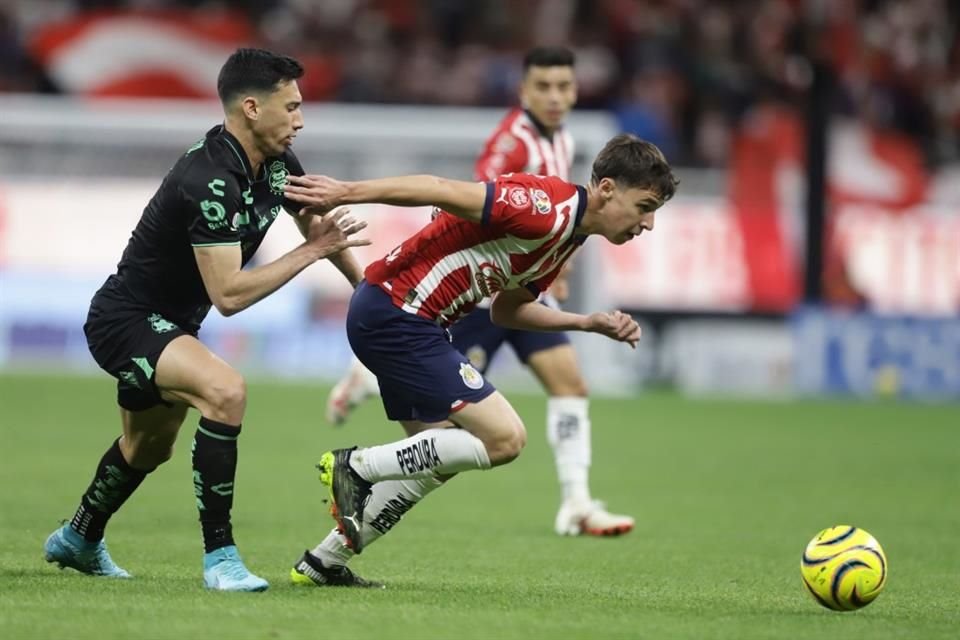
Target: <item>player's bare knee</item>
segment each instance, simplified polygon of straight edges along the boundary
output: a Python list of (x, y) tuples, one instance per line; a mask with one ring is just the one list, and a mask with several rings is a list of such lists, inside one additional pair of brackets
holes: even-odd
[(233, 375), (220, 377), (209, 386), (204, 394), (204, 398), (208, 404), (208, 418), (227, 424), (238, 424), (241, 420), (245, 410), (247, 395), (247, 390), (245, 381), (239, 373), (233, 372)]
[(489, 458), (493, 467), (509, 463), (518, 458), (526, 444), (527, 438), (525, 427), (518, 418), (514, 423), (508, 425), (497, 433), (495, 438), (490, 442), (486, 443)]

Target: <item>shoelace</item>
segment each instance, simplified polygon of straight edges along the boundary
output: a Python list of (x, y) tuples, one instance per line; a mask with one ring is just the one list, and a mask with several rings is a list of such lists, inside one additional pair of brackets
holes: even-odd
[(105, 544), (102, 540), (94, 547), (85, 549), (77, 547), (64, 540), (65, 545), (73, 550), (76, 558), (81, 561), (85, 561), (89, 560), (89, 563), (95, 571), (104, 574), (110, 574), (120, 571), (118, 566), (114, 563), (109, 555)]
[(94, 560), (99, 570), (105, 572), (114, 572), (119, 569), (109, 555), (105, 543), (101, 540), (92, 551)]

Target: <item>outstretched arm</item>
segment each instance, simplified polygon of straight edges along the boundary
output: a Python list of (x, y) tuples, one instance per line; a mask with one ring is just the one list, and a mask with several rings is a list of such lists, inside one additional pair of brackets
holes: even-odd
[(477, 223), (481, 221), (487, 194), (487, 184), (453, 180), (427, 175), (413, 175), (352, 182), (346, 182), (323, 176), (312, 175), (298, 176), (289, 175), (284, 195), (292, 200), (327, 210), (341, 205), (369, 203), (378, 203), (397, 206), (435, 206), (461, 218)]
[(339, 212), (323, 217), (319, 226), (311, 226), (305, 242), (274, 261), (249, 270), (242, 270), (242, 255), (239, 243), (225, 246), (194, 246), (194, 254), (206, 290), (211, 301), (224, 316), (230, 316), (250, 306), (274, 292), (305, 268), (316, 261), (335, 254), (349, 247), (369, 244), (370, 240), (349, 238), (354, 234), (366, 227), (366, 223), (356, 221)]
[(525, 289), (513, 289), (500, 292), (494, 299), (491, 308), (491, 318), (494, 323), (512, 329), (543, 331), (562, 331), (573, 330), (599, 333), (615, 340), (628, 343), (633, 349), (637, 346), (641, 332), (640, 327), (631, 316), (620, 311), (594, 313), (586, 315), (557, 310), (537, 302), (532, 293)]
[[(341, 273), (355, 289), (364, 276), (362, 267), (350, 249), (346, 248), (338, 253), (331, 254), (327, 258)], [(311, 228), (322, 224), (322, 217), (315, 215), (311, 215), (309, 208), (304, 208), (299, 212), (292, 214), (295, 222), (302, 235), (305, 239), (309, 237)], [(349, 209), (342, 209), (344, 215), (349, 213)]]

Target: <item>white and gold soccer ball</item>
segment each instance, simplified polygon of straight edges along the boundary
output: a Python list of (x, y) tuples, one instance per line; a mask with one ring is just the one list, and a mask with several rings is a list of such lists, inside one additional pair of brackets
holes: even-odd
[(809, 543), (804, 551), (801, 562), (801, 576), (806, 589), (819, 604), (831, 610), (848, 611), (859, 609), (871, 603), (881, 592), (885, 586), (888, 567), (886, 556), (878, 541), (866, 530), (847, 525), (839, 525), (822, 530)]

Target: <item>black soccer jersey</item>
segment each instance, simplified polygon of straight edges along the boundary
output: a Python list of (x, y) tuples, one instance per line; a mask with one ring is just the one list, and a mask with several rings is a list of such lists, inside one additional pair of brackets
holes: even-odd
[(145, 209), (118, 264), (117, 270), (99, 291), (113, 301), (156, 312), (194, 333), (211, 307), (192, 248), (202, 246), (237, 245), (242, 248), (242, 263), (246, 264), (255, 253), (270, 226), (282, 210), (297, 211), (304, 206), (284, 198), (283, 189), (288, 174), (303, 175), (303, 170), (295, 155), (288, 149), (281, 157), (267, 158), (261, 166), (260, 175), (254, 176), (247, 156), (235, 137), (218, 124), (176, 162)]

